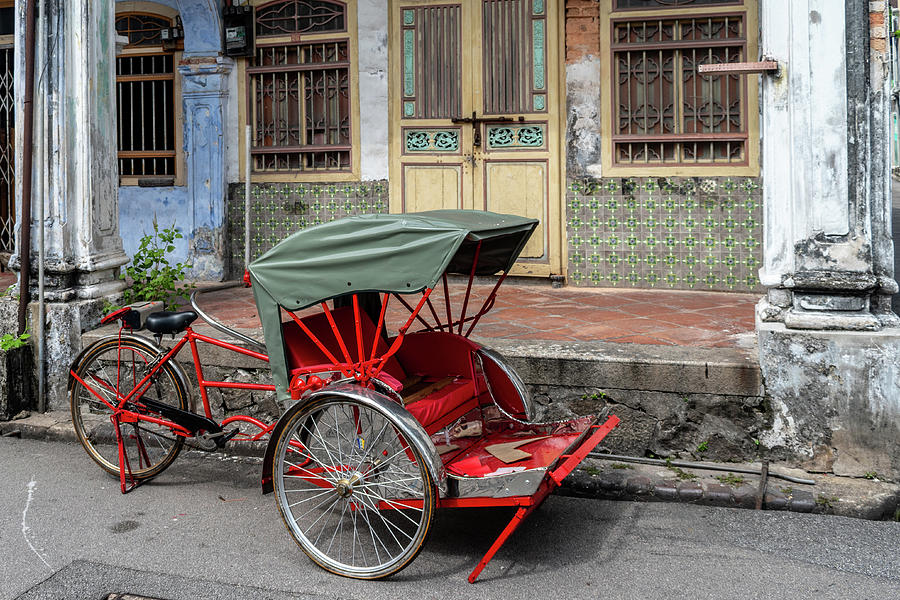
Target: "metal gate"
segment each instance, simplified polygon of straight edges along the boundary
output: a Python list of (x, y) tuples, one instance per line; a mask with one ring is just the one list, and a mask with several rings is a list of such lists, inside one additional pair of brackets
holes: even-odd
[(0, 46), (0, 261), (5, 269), (9, 254), (13, 252), (14, 246), (15, 212), (15, 201), (14, 182), (15, 178), (14, 161), (14, 145), (15, 141), (14, 128), (15, 119), (14, 110), (14, 50), (12, 45)]

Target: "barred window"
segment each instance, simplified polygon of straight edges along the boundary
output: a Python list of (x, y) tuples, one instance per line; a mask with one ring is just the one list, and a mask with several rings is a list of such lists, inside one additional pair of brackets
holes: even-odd
[[(351, 171), (352, 136), (351, 132), (350, 47), (346, 25), (346, 4), (321, 0), (279, 0), (258, 7), (256, 11), (256, 55), (247, 70), (250, 99), (250, 118), (253, 134), (251, 153), (254, 171), (272, 173)], [(308, 34), (333, 34), (327, 41), (321, 41), (321, 35), (312, 40), (307, 39)]]
[(127, 52), (117, 57), (118, 160), (120, 177), (159, 177), (174, 178), (176, 174), (175, 105), (175, 59), (173, 51), (163, 51), (161, 30), (172, 26), (172, 22), (165, 17), (140, 13), (117, 14), (116, 27), (118, 34), (128, 37)]
[(724, 4), (716, 0), (617, 0), (616, 7), (623, 12), (611, 14), (611, 30), (613, 110), (612, 143), (613, 164), (617, 166), (653, 165), (746, 165), (748, 158), (747, 79), (737, 74), (700, 75), (697, 67), (702, 64), (743, 62), (747, 60), (747, 12), (734, 12), (704, 15), (694, 13), (682, 16), (655, 13), (653, 18), (640, 18), (641, 8)]

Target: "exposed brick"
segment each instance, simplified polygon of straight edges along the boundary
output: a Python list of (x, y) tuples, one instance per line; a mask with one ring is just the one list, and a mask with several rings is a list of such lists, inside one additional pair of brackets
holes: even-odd
[(869, 14), (870, 27), (880, 27), (884, 25), (885, 20), (885, 16), (883, 12), (874, 12)]
[(884, 53), (886, 50), (886, 41), (883, 39), (871, 39), (870, 42), (871, 49), (874, 51)]

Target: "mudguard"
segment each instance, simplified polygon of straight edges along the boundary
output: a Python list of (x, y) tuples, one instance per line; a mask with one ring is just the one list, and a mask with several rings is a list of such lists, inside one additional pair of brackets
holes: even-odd
[(404, 408), (395, 401), (380, 393), (360, 386), (348, 383), (336, 383), (309, 394), (285, 412), (279, 419), (271, 434), (264, 457), (261, 483), (263, 495), (274, 491), (273, 473), (276, 448), (287, 424), (294, 415), (305, 407), (308, 402), (326, 397), (343, 397), (380, 410), (387, 414), (397, 428), (401, 430), (408, 440), (415, 445), (426, 462), (427, 467), (441, 494), (446, 495), (446, 477), (440, 457), (429, 436), (415, 418)]

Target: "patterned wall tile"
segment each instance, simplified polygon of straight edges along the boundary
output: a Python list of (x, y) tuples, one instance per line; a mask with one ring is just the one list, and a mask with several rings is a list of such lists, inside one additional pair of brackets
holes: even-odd
[(568, 183), (566, 208), (568, 249), (568, 280), (572, 285), (743, 291), (762, 291), (757, 274), (762, 256), (761, 205), (761, 181), (757, 178), (606, 178), (573, 180)]
[[(251, 186), (250, 219), (250, 255), (252, 261), (292, 233), (309, 226), (331, 221), (349, 215), (388, 212), (388, 183), (385, 179), (358, 183), (318, 184), (305, 183), (297, 184), (284, 183), (256, 184)], [(244, 226), (245, 192), (243, 184), (232, 184), (229, 189), (228, 199), (229, 257), (229, 278), (239, 278), (244, 270)]]

